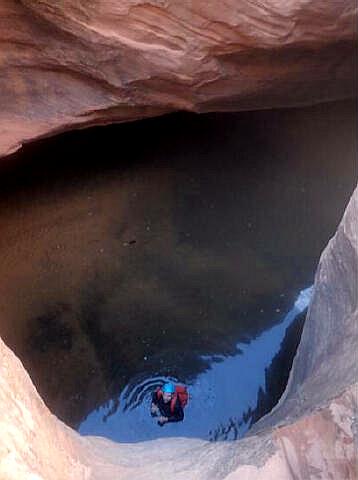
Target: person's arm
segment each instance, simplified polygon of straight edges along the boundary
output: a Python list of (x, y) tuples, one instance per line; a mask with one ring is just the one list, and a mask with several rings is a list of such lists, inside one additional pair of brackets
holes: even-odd
[(156, 391), (154, 391), (152, 395), (152, 406), (153, 404), (157, 406), (158, 406), (158, 396)]
[(152, 396), (151, 409), (151, 414), (152, 416), (156, 416), (159, 415), (160, 411), (159, 413), (158, 401), (158, 397), (156, 392), (154, 392)]

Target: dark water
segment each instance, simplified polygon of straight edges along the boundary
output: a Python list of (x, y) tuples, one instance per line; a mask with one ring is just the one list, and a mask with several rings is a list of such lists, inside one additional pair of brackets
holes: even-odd
[(200, 116), (181, 114), (135, 123), (75, 132), (29, 145), (3, 163), (0, 179), (1, 335), (22, 359), (44, 399), (56, 415), (76, 427), (93, 409), (118, 396), (124, 386), (133, 378), (149, 376), (172, 376), (189, 383), (209, 364), (202, 356), (233, 354), (238, 342), (247, 342), (282, 319), (300, 290), (311, 285), (320, 253), (334, 232), (356, 182), (356, 114), (352, 103), (338, 103), (304, 109)]

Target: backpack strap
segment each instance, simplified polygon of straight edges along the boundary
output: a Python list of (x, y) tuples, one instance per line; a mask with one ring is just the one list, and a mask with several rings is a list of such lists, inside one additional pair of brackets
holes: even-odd
[(172, 413), (174, 413), (175, 407), (177, 400), (178, 396), (176, 392), (173, 395), (171, 402), (170, 409)]

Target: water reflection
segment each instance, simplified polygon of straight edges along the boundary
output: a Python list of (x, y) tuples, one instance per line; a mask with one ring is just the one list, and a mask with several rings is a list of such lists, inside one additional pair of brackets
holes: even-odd
[(75, 428), (96, 407), (118, 397), (124, 386), (140, 374), (146, 377), (174, 377), (190, 383), (207, 369), (209, 360), (202, 355), (234, 355), (237, 342), (249, 342), (279, 321), (292, 304), (295, 294), (312, 282), (320, 253), (335, 230), (355, 182), (355, 110), (349, 102), (295, 110), (219, 115), (175, 115), (155, 120), (74, 133), (27, 147), (10, 161), (9, 171), (0, 174), (1, 335), (24, 363), (41, 395), (55, 414)]
[(204, 361), (209, 361), (209, 368), (195, 379), (189, 387), (190, 401), (186, 408), (184, 423), (168, 424), (163, 428), (158, 427), (149, 414), (151, 395), (155, 388), (167, 381), (177, 381), (177, 379), (165, 377), (151, 377), (127, 385), (117, 401), (113, 401), (91, 413), (81, 425), (79, 431), (83, 434), (106, 436), (116, 441), (135, 442), (164, 437), (180, 436), (202, 438), (213, 441), (224, 440), (233, 440), (244, 435), (250, 425), (250, 412), (255, 409), (259, 388), (265, 389), (265, 369), (268, 368), (273, 358), (279, 349), (286, 330), (295, 318), (308, 307), (313, 291), (313, 286), (301, 292), (293, 307), (279, 324), (264, 332), (248, 343), (239, 343), (236, 347), (239, 353), (229, 356), (204, 357)]

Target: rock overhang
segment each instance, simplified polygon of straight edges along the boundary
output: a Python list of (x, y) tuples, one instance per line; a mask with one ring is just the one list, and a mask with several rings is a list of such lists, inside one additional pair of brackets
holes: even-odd
[(3, 19), (0, 37), (4, 46), (1, 55), (0, 97), (2, 107), (0, 113), (0, 155), (5, 155), (19, 148), (22, 143), (67, 130), (100, 124), (129, 121), (181, 110), (198, 112), (250, 110), (304, 105), (356, 96), (356, 6), (353, 0), (344, 2), (295, 0), (287, 2), (272, 0), (257, 2), (231, 0), (224, 5), (218, 0), (208, 2), (144, 1), (98, 1), (80, 5), (74, 1), (64, 1), (2, 0), (0, 14)]

